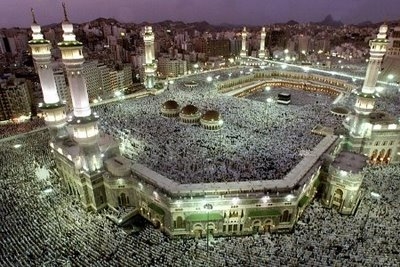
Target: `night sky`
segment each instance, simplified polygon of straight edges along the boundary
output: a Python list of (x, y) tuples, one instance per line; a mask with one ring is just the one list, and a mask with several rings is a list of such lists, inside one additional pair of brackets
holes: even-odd
[[(319, 21), (324, 19), (330, 13), (335, 20), (340, 20), (346, 24), (357, 23), (369, 20), (373, 22), (388, 20), (396, 20), (400, 18), (400, 0), (65, 0), (70, 20), (77, 23), (89, 21), (99, 17), (114, 18), (122, 22), (157, 22), (169, 19), (189, 22), (205, 20), (213, 24), (228, 23), (235, 24), (258, 25), (282, 22), (286, 22), (291, 19), (300, 22)], [(31, 24), (30, 7), (34, 8), (38, 22), (43, 25), (62, 21), (63, 15), (61, 4), (62, 0), (0, 0), (0, 27), (27, 27)]]

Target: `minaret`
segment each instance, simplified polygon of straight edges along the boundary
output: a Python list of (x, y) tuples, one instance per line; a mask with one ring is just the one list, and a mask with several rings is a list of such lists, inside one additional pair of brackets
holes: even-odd
[(260, 44), (260, 48), (259, 51), (258, 56), (260, 59), (264, 59), (266, 55), (265, 50), (265, 40), (266, 36), (265, 27), (262, 27), (261, 36)]
[(354, 108), (356, 113), (354, 122), (351, 129), (350, 134), (355, 137), (364, 137), (370, 130), (371, 126), (369, 122), (369, 115), (373, 110), (375, 102), (375, 88), (384, 54), (385, 55), (388, 42), (386, 38), (387, 34), (388, 26), (384, 24), (380, 28), (377, 37), (369, 42), (370, 48), (370, 56), (365, 78), (361, 92), (358, 94)]
[(247, 49), (246, 44), (247, 34), (248, 34), (246, 30), (246, 27), (244, 27), (241, 35), (242, 37), (242, 47), (240, 53), (240, 57), (246, 57), (247, 55)]
[(39, 76), (44, 99), (44, 104), (40, 104), (40, 109), (44, 112), (46, 124), (49, 127), (50, 133), (53, 140), (58, 140), (66, 138), (68, 135), (66, 128), (66, 119), (65, 106), (60, 102), (51, 65), (51, 45), (49, 41), (45, 40), (41, 32), (41, 27), (37, 23), (33, 9), (31, 9), (33, 20), (31, 27), (32, 33), (32, 40), (28, 43), (32, 51), (32, 55), (35, 65), (36, 70)]
[(73, 105), (73, 115), (68, 121), (69, 125), (71, 125), (73, 129), (73, 139), (78, 143), (80, 150), (80, 162), (82, 167), (86, 172), (91, 173), (102, 168), (103, 164), (98, 143), (99, 133), (97, 122), (97, 117), (91, 112), (87, 90), (86, 83), (82, 73), (82, 64), (84, 63), (84, 59), (82, 51), (82, 43), (76, 40), (76, 38), (73, 32), (73, 26), (68, 20), (65, 4), (63, 2), (64, 16), (64, 21), (62, 22), (63, 36), (63, 41), (58, 44), (62, 54), (62, 60), (65, 66)]
[(147, 89), (151, 89), (154, 87), (155, 83), (155, 75), (157, 67), (155, 59), (154, 44), (154, 34), (152, 31), (152, 27), (150, 26), (145, 26), (143, 36), (144, 41), (145, 45), (145, 62), (144, 66), (145, 70), (145, 86)]

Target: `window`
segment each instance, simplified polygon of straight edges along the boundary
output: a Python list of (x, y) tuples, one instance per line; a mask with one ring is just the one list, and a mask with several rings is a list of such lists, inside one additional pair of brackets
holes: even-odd
[(282, 222), (286, 222), (290, 221), (290, 217), (292, 216), (289, 215), (289, 211), (287, 210), (285, 210), (281, 216), (280, 221)]

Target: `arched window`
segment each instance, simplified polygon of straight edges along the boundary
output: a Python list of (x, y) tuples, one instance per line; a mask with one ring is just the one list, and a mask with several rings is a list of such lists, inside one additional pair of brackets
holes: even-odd
[(285, 222), (289, 221), (289, 211), (287, 210), (285, 210), (281, 216), (281, 222)]
[(332, 204), (340, 206), (342, 202), (343, 196), (343, 191), (340, 189), (336, 189), (334, 193), (333, 199), (334, 203)]
[(181, 229), (179, 228), (184, 228), (184, 224), (183, 220), (181, 216), (178, 216), (176, 219), (176, 228)]
[(129, 200), (125, 193), (121, 193), (119, 197), (118, 195), (118, 205), (121, 206), (126, 206), (129, 202)]

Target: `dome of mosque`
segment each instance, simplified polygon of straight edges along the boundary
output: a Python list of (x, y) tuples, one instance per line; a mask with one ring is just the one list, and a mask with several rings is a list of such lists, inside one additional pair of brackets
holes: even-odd
[(181, 113), (185, 115), (194, 115), (198, 113), (198, 108), (196, 106), (189, 104), (182, 108)]
[(207, 111), (203, 114), (201, 119), (207, 121), (219, 121), (221, 118), (220, 113), (218, 111), (214, 110), (209, 110)]

